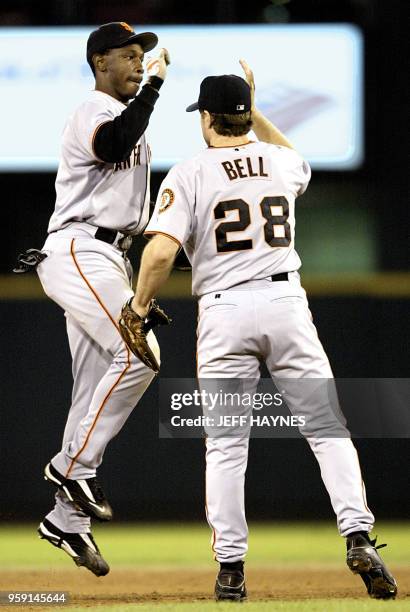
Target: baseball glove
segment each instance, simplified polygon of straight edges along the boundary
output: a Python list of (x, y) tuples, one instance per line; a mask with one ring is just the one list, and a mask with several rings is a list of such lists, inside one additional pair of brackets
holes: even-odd
[(119, 331), (124, 341), (135, 356), (156, 373), (158, 373), (160, 368), (156, 358), (148, 343), (147, 335), (152, 328), (158, 325), (170, 324), (172, 320), (158, 305), (153, 299), (151, 303), (150, 309), (145, 319), (141, 317), (131, 308), (132, 297), (124, 304), (119, 321)]
[(17, 258), (17, 263), (13, 270), (14, 273), (25, 273), (29, 271), (33, 271), (48, 255), (37, 249), (28, 249), (23, 253), (19, 254)]

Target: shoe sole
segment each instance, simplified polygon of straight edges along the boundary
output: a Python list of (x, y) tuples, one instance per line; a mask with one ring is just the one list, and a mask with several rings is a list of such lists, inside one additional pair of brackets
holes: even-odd
[(246, 595), (237, 594), (215, 594), (215, 600), (218, 601), (234, 601), (239, 602), (244, 601), (247, 599)]
[(94, 561), (88, 557), (83, 555), (77, 555), (68, 543), (64, 539), (59, 546), (60, 538), (49, 531), (48, 531), (42, 523), (37, 530), (40, 539), (44, 539), (45, 540), (54, 546), (63, 550), (66, 554), (72, 558), (76, 565), (79, 566), (85, 567), (98, 577), (103, 576), (109, 573), (110, 569), (107, 563), (102, 558), (100, 563)]
[(391, 583), (387, 582), (383, 575), (375, 578), (371, 578), (371, 589), (370, 597), (377, 599), (395, 599), (397, 592), (397, 587), (395, 588)]
[(247, 591), (245, 586), (242, 591), (236, 592), (219, 590), (221, 587), (216, 586), (215, 590), (214, 595), (216, 601), (243, 601), (247, 599)]
[(73, 558), (73, 559), (77, 566), (84, 567), (93, 573), (95, 576), (100, 577), (104, 576), (108, 574), (110, 570), (108, 564), (103, 564), (99, 563), (99, 564), (92, 563), (89, 559), (85, 557), (78, 556)]
[[(346, 562), (349, 568), (353, 573), (361, 576), (367, 586), (369, 596), (375, 599), (394, 599), (397, 593), (397, 586), (392, 585), (384, 576), (382, 569), (377, 568), (373, 568), (371, 559), (362, 555), (353, 555), (346, 560)], [(371, 575), (373, 574), (380, 574), (378, 575)]]

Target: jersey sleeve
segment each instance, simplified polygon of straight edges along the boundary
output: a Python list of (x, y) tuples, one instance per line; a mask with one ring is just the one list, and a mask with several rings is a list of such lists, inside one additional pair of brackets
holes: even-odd
[(311, 170), (310, 166), (308, 162), (298, 155), (299, 159), (295, 171), (295, 176), (297, 187), (297, 196), (302, 195), (306, 190), (310, 180), (311, 176)]
[(168, 236), (178, 242), (182, 247), (188, 241), (193, 229), (195, 194), (193, 183), (192, 184), (194, 171), (188, 163), (183, 166), (176, 166), (172, 168), (162, 183), (158, 195), (154, 211), (144, 233), (146, 235), (161, 233)]
[(311, 177), (311, 170), (308, 162), (301, 157), (295, 150), (287, 147), (277, 146), (276, 148), (280, 150), (281, 157), (283, 166), (286, 170), (289, 183), (294, 193), (295, 197), (302, 195), (306, 190)]
[(74, 116), (72, 125), (78, 141), (79, 146), (83, 149), (92, 160), (102, 161), (97, 156), (94, 150), (94, 138), (99, 128), (105, 123), (112, 121), (116, 116), (115, 110), (104, 104), (97, 101), (88, 101), (78, 109)]

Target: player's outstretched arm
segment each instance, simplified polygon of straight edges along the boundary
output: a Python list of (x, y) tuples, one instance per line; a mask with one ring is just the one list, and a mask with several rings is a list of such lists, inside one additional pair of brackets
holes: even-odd
[(253, 130), (260, 141), (261, 141), (294, 149), (292, 145), (282, 132), (269, 121), (255, 105), (255, 85), (253, 73), (244, 59), (239, 60), (247, 81), (251, 89), (251, 96), (252, 104), (251, 108), (252, 112)]
[(167, 67), (170, 63), (169, 52), (165, 49), (161, 49), (157, 57), (148, 61), (147, 72), (147, 79), (140, 92), (121, 114), (110, 121), (102, 123), (96, 131), (93, 141), (93, 148), (97, 158), (105, 162), (112, 163), (125, 161), (130, 155), (133, 149), (147, 127), (156, 102), (159, 96), (159, 91), (167, 75)]
[(131, 305), (134, 311), (141, 317), (145, 317), (149, 309), (152, 300), (167, 279), (171, 271), (176, 256), (181, 246), (177, 241), (163, 234), (156, 234), (150, 241), (145, 248), (142, 256), (135, 295)]

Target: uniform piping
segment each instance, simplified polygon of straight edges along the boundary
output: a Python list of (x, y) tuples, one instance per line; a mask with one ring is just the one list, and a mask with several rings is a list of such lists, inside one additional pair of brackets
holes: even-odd
[[(72, 460), (68, 469), (65, 475), (67, 479), (76, 461), (86, 447), (93, 431), (97, 423), (99, 417), (103, 410), (106, 403), (114, 390), (118, 385), (123, 377), (125, 375), (131, 364), (130, 359), (130, 351), (126, 345), (127, 355), (127, 362), (126, 366), (108, 392), (100, 406), (85, 440), (82, 446), (75, 456)], [(81, 269), (75, 256), (74, 245), (75, 239), (72, 239), (70, 248), (70, 252), (75, 265), (80, 275), (114, 326), (119, 331), (118, 325), (105, 306), (97, 293), (85, 276)]]

